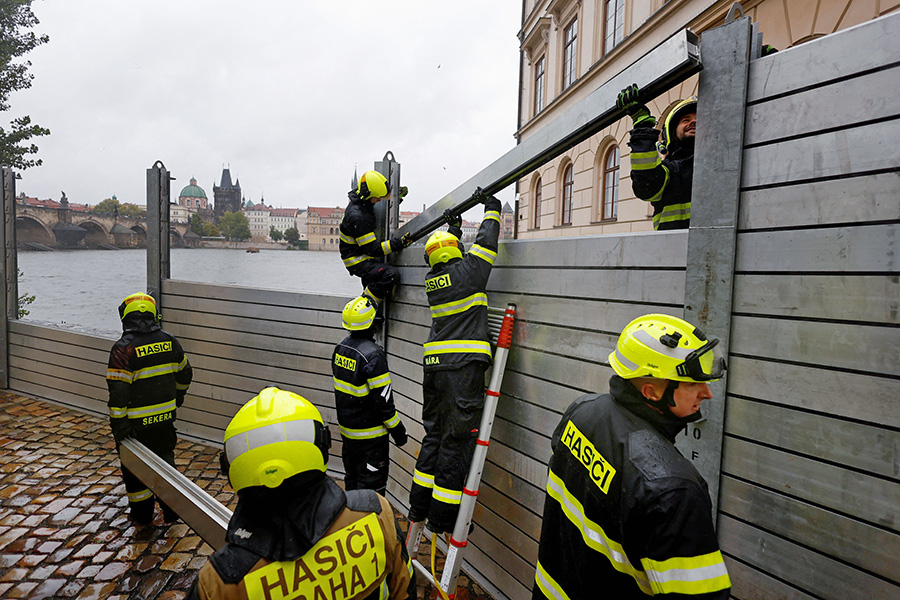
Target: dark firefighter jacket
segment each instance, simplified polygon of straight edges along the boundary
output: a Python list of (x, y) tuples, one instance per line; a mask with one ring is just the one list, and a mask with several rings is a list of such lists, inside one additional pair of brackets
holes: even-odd
[(631, 149), (631, 174), (633, 191), (637, 197), (650, 202), (654, 208), (653, 225), (655, 230), (684, 229), (689, 227), (690, 222), (693, 167), (693, 149), (675, 145), (664, 160), (657, 151), (656, 142), (659, 136), (659, 130), (647, 127), (636, 127), (631, 133), (629, 145)]
[(246, 490), (252, 493), (241, 496), (226, 533), (226, 545), (218, 550), (201, 570), (188, 595), (188, 600), (278, 600), (302, 598), (318, 598), (356, 600), (402, 600), (415, 597), (415, 579), (402, 536), (386, 499), (370, 490), (343, 491), (330, 479), (321, 474), (321, 480), (312, 484), (308, 481), (292, 485), (290, 479), (274, 490)]
[(174, 424), (176, 408), (181, 405), (192, 379), (192, 370), (179, 342), (175, 337), (161, 329), (159, 324), (147, 317), (138, 318), (133, 314), (125, 317), (125, 332), (113, 346), (110, 353), (106, 378), (109, 392), (108, 404), (111, 429), (118, 442), (132, 434), (140, 441), (153, 447), (164, 431), (174, 444)]
[(341, 433), (346, 439), (359, 440), (380, 437), (401, 423), (393, 401), (391, 378), (384, 350), (370, 337), (352, 333), (336, 346), (332, 358), (332, 368), (337, 416)]
[(360, 199), (352, 190), (349, 194), (350, 199), (339, 228), (340, 232), (339, 250), (345, 267), (349, 270), (367, 260), (388, 255), (394, 250), (390, 241), (378, 242), (375, 232), (376, 222), (374, 207), (370, 201)]
[(463, 258), (439, 263), (426, 275), (425, 286), (432, 317), (432, 324), (428, 338), (424, 346), (424, 368), (426, 372), (457, 368), (472, 361), (491, 362), (492, 358), (487, 315), (487, 297), (485, 291), (497, 252), (500, 226), (500, 201), (492, 197), (485, 204), (484, 217), (474, 243), (469, 251)]
[(667, 598), (728, 599), (731, 584), (718, 545), (711, 515), (712, 506), (706, 483), (692, 464), (679, 453), (672, 442), (685, 423), (668, 413), (662, 414), (649, 407), (632, 384), (614, 375), (610, 382), (610, 394), (582, 396), (567, 409), (552, 438), (552, 453), (533, 598), (568, 598), (572, 600), (606, 597), (622, 600), (644, 598), (649, 595)]

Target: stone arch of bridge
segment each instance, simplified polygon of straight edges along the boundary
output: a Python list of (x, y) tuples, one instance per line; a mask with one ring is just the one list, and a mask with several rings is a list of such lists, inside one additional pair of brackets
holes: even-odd
[(74, 224), (87, 230), (87, 234), (83, 239), (83, 243), (86, 247), (95, 248), (105, 244), (112, 244), (109, 232), (104, 225), (91, 219), (88, 219)]
[(15, 225), (17, 245), (21, 246), (30, 243), (35, 243), (50, 246), (56, 245), (55, 237), (45, 224), (38, 219), (28, 215), (17, 216)]

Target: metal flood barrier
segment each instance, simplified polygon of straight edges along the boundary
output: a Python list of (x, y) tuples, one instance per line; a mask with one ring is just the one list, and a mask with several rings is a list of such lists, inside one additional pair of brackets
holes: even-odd
[[(551, 434), (565, 408), (583, 392), (605, 392), (612, 372), (606, 361), (624, 324), (643, 313), (662, 312), (696, 321), (726, 345), (729, 369), (705, 412), (709, 418), (680, 437), (678, 447), (697, 462), (713, 491), (720, 544), (731, 574), (734, 598), (900, 598), (900, 413), (895, 406), (900, 394), (900, 269), (896, 260), (900, 226), (900, 183), (895, 142), (900, 136), (900, 35), (900, 15), (894, 14), (758, 59), (751, 58), (752, 30), (746, 18), (704, 33), (696, 157), (692, 229), (681, 231), (502, 241), (488, 289), (491, 306), (516, 303), (518, 316), (463, 569), (495, 598), (529, 599), (540, 534)], [(178, 414), (180, 432), (218, 444), (233, 413), (264, 386), (274, 382), (304, 395), (319, 407), (326, 421), (335, 424), (330, 362), (332, 348), (344, 336), (339, 314), (347, 298), (175, 281), (156, 268), (166, 328), (181, 339), (197, 378)], [(104, 373), (110, 340), (9, 320), (3, 365), (10, 389), (106, 415)], [(392, 447), (388, 499), (403, 512), (422, 435), (422, 349), (431, 321), (423, 284), (427, 269), (416, 246), (396, 257), (404, 283), (390, 305), (386, 339), (396, 403), (411, 437), (406, 447)], [(466, 197), (476, 185), (500, 185), (546, 157), (540, 147), (561, 143), (598, 115), (584, 105), (565, 119), (566, 128), (502, 157), (421, 215), (425, 221)], [(336, 436), (328, 471), (341, 475), (340, 438)], [(606, 110), (615, 103), (607, 86), (597, 90), (597, 106)]]

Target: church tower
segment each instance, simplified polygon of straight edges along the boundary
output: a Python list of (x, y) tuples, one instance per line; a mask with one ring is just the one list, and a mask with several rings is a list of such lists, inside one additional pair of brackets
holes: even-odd
[(214, 211), (215, 221), (218, 222), (221, 217), (226, 211), (234, 213), (240, 211), (242, 198), (240, 183), (238, 179), (233, 185), (229, 168), (224, 168), (221, 177), (221, 183), (219, 186), (213, 185), (214, 201)]

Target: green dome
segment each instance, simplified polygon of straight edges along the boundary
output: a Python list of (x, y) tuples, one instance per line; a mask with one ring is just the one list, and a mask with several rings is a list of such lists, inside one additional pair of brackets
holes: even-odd
[(208, 198), (205, 192), (203, 189), (196, 185), (196, 179), (191, 178), (189, 185), (183, 188), (179, 196), (180, 197), (203, 198)]

